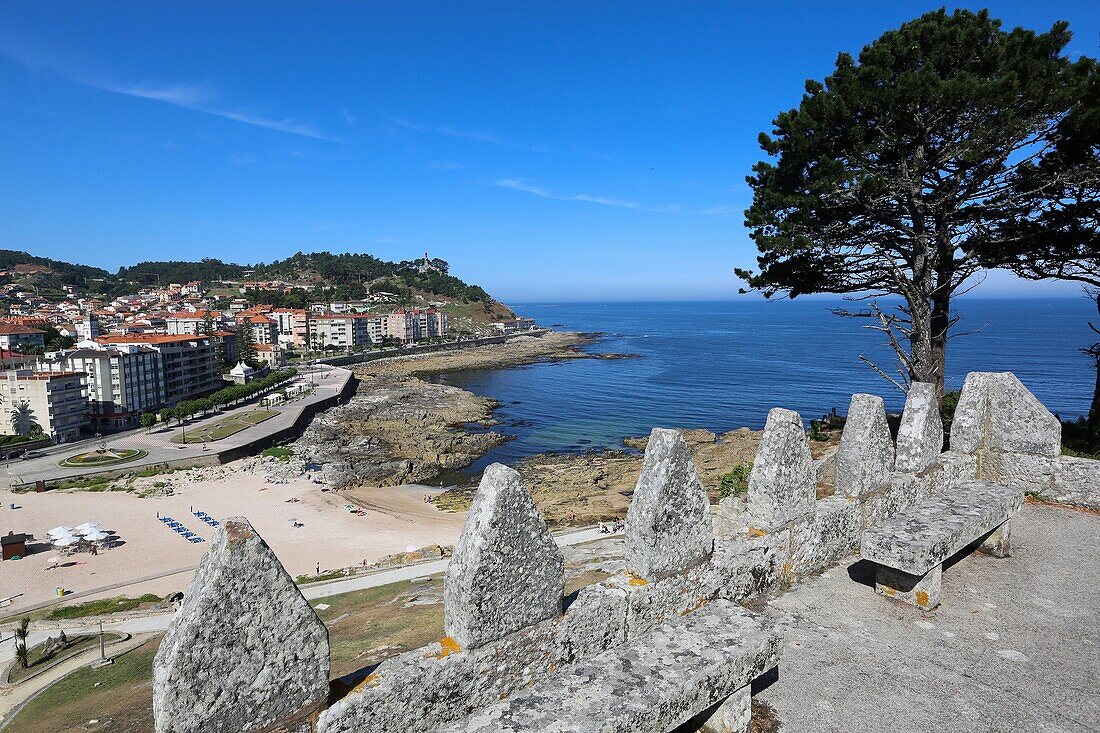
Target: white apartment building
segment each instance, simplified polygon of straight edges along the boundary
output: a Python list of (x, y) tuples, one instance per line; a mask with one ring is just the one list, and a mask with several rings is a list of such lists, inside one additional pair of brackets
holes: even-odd
[(31, 434), (36, 426), (47, 436), (59, 443), (76, 440), (87, 425), (87, 400), (84, 374), (72, 372), (53, 373), (24, 369), (4, 372), (0, 386), (0, 413), (4, 419), (0, 419), (0, 434)]
[(254, 344), (268, 344), (277, 343), (279, 333), (278, 322), (260, 313), (246, 316), (239, 316), (237, 320), (238, 329), (245, 327), (250, 328)]
[(165, 390), (164, 403), (173, 406), (181, 400), (194, 398), (215, 391), (222, 386), (219, 360), (210, 339), (201, 336), (150, 334), (112, 334), (98, 339), (100, 345), (121, 346), (146, 346), (157, 351), (160, 356), (160, 366)]
[(285, 346), (306, 347), (309, 343), (310, 311), (303, 309), (281, 309), (268, 312), (266, 316), (276, 322), (278, 331), (278, 342)]
[(51, 360), (39, 363), (40, 370), (46, 372), (80, 372), (86, 374), (87, 400), (86, 409), (92, 428), (108, 430), (138, 426), (142, 413), (154, 411), (165, 403), (165, 387), (159, 352), (148, 346), (122, 345), (109, 347), (87, 342), (74, 349), (54, 353)]
[(98, 316), (93, 313), (89, 313), (84, 315), (73, 318), (72, 322), (77, 334), (76, 339), (78, 342), (83, 341), (92, 341), (100, 335), (100, 322)]
[(313, 316), (310, 321), (310, 349), (321, 350), (327, 347), (343, 348), (364, 347), (371, 344), (369, 319), (362, 316), (370, 314), (340, 314), (327, 313)]

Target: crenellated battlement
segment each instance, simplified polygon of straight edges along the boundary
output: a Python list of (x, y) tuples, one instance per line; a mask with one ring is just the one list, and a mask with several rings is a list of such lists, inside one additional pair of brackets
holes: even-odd
[(998, 481), (1063, 500), (1100, 504), (1100, 462), (1060, 456), (1060, 424), (1012, 374), (969, 374), (951, 432), (951, 451), (943, 452), (943, 430), (932, 385), (913, 384), (894, 442), (880, 397), (855, 394), (835, 461), (835, 493), (816, 500), (818, 477), (800, 415), (778, 407), (770, 412), (750, 478), (746, 510), (716, 523), (686, 444), (676, 430), (653, 430), (626, 521), (626, 571), (563, 598), (563, 557), (516, 471), (497, 464), (486, 470), (446, 576), (444, 640), (385, 660), (354, 690), (328, 707), (328, 640), (324, 627), (258, 535), (243, 519), (227, 521), (204, 559), (194, 583), (157, 656), (154, 681), (157, 733), (315, 730), (319, 733), (596, 730), (665, 732), (690, 719), (705, 720), (708, 731), (746, 731), (751, 681), (779, 663), (781, 634), (767, 618), (736, 605), (746, 598), (821, 570), (858, 551), (863, 532), (970, 479)]

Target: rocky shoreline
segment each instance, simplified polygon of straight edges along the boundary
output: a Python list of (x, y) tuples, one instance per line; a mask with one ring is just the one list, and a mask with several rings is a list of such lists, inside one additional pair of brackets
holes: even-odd
[[(589, 358), (625, 358), (618, 354), (589, 354), (579, 348), (594, 342), (598, 335), (551, 331), (538, 336), (520, 336), (502, 344), (370, 362), (353, 368), (360, 383), (357, 393), (348, 403), (319, 414), (292, 447), (294, 455), (289, 460), (265, 459), (259, 467), (277, 479), (304, 474), (322, 478), (328, 488), (375, 487), (432, 482), (444, 474), (464, 468), (511, 437), (494, 430), (496, 401), (462, 389), (429, 380), (431, 376), (463, 370), (504, 368), (542, 362)], [(587, 524), (624, 516), (639, 472), (648, 436), (625, 439), (623, 449), (573, 453), (549, 453), (528, 457), (516, 465), (541, 512), (551, 524)], [(722, 476), (737, 466), (753, 462), (762, 432), (743, 428), (718, 434), (702, 429), (682, 429), (712, 503), (718, 501)], [(433, 500), (443, 510), (466, 511), (477, 484), (450, 488)], [(813, 443), (815, 458), (829, 453), (830, 442)]]
[(337, 489), (353, 486), (377, 487), (430, 481), (444, 473), (465, 467), (510, 437), (491, 430), (469, 431), (471, 425), (490, 427), (496, 424), (493, 415), (497, 402), (455, 387), (427, 381), (421, 377), (462, 370), (503, 368), (547, 361), (603, 357), (585, 353), (579, 347), (594, 342), (593, 334), (549, 332), (536, 336), (519, 336), (505, 343), (460, 350), (374, 361), (353, 368), (360, 384), (356, 395), (347, 403), (319, 414), (292, 447), (295, 457), (278, 468), (284, 471), (320, 471), (329, 487)]

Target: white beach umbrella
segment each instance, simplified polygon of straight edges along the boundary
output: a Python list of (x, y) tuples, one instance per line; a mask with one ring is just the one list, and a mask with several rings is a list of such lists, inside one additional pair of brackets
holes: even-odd
[(77, 534), (86, 534), (95, 531), (97, 532), (102, 530), (99, 524), (92, 522), (86, 522), (74, 528)]
[(56, 556), (51, 556), (53, 557), (48, 558), (46, 562), (48, 567), (55, 567), (61, 564), (62, 560), (61, 558)]
[(52, 543), (54, 546), (65, 547), (79, 542), (80, 538), (70, 535), (63, 535), (54, 539)]
[(95, 531), (89, 532), (84, 535), (84, 539), (94, 542), (102, 541), (108, 539), (110, 535), (101, 531), (97, 530)]
[(68, 535), (72, 533), (74, 529), (72, 526), (62, 525), (52, 529), (47, 532), (48, 536), (52, 537)]

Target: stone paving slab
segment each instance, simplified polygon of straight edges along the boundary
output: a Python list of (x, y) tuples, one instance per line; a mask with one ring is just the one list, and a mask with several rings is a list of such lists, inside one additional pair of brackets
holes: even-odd
[(1023, 503), (1023, 490), (980, 481), (966, 481), (942, 494), (936, 495), (864, 532), (861, 544), (861, 554), (864, 558), (913, 575), (923, 575), (986, 533), (1007, 521)]
[(896, 733), (900, 731), (948, 731), (955, 733), (1094, 733), (1100, 728), (1100, 563), (1095, 562), (1100, 544), (1100, 517), (1083, 511), (1026, 504), (1013, 519), (1013, 555), (1007, 560), (971, 553), (943, 576), (943, 604), (934, 612), (914, 614), (914, 609), (870, 592), (874, 574), (854, 558), (772, 600), (766, 613), (785, 628), (785, 645), (778, 681), (755, 696), (775, 709), (781, 722), (780, 731), (824, 733)]
[(781, 638), (769, 621), (728, 601), (715, 601), (692, 613), (666, 623), (635, 641), (597, 656), (556, 677), (551, 677), (499, 704), (483, 710), (442, 729), (441, 733), (498, 733), (548, 731), (555, 733), (664, 733), (720, 701), (776, 665)]

